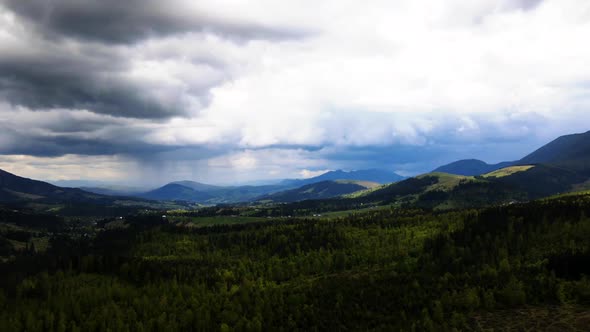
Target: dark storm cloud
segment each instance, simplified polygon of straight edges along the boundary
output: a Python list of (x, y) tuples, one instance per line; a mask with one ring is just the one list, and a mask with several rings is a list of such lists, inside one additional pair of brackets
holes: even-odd
[(144, 163), (155, 163), (165, 160), (198, 160), (222, 154), (228, 151), (228, 146), (193, 146), (151, 143), (146, 137), (150, 135), (152, 130), (145, 120), (140, 124), (134, 120), (98, 115), (87, 112), (83, 113), (63, 110), (49, 112), (13, 111), (14, 117), (7, 117), (12, 111), (0, 109), (0, 155), (27, 155), (39, 157), (57, 157), (69, 154), (75, 154), (91, 156), (110, 155), (124, 155), (132, 157)]
[(173, 1), (143, 0), (2, 0), (5, 6), (37, 28), (41, 33), (50, 38), (68, 37), (85, 40), (96, 41), (107, 43), (131, 43), (146, 38), (155, 37), (187, 32), (207, 32), (221, 35), (227, 38), (241, 40), (298, 38), (304, 36), (305, 32), (287, 28), (269, 26), (259, 23), (243, 21), (231, 21), (183, 7)]
[(255, 23), (224, 20), (183, 7), (182, 4), (151, 0), (33, 0), (29, 1), (11, 0), (0, 0), (0, 12), (4, 8), (13, 12), (24, 26), (34, 27), (24, 34), (20, 29), (16, 36), (22, 45), (14, 50), (9, 46), (4, 50), (0, 50), (0, 100), (35, 110), (43, 110), (56, 108), (71, 109), (83, 109), (97, 113), (129, 118), (162, 119), (186, 115), (188, 111), (197, 111), (210, 103), (210, 89), (230, 76), (223, 62), (215, 59), (198, 60), (190, 64), (207, 68), (208, 74), (194, 79), (201, 82), (174, 86), (156, 82), (145, 82), (137, 78), (129, 78), (134, 65), (129, 60), (141, 58), (141, 50), (131, 45), (146, 38), (159, 37), (190, 32), (207, 32), (221, 35), (226, 39), (249, 40), (253, 38), (264, 38), (277, 39), (298, 37), (300, 33), (287, 29), (268, 27)]
[[(0, 154), (18, 154), (45, 157), (54, 157), (69, 154), (95, 155), (130, 154), (148, 154), (158, 151), (162, 151), (172, 147), (156, 146), (145, 143), (138, 139), (146, 132), (137, 128), (126, 128), (122, 125), (110, 125), (102, 124), (93, 128), (89, 125), (86, 125), (87, 121), (75, 121), (71, 119), (65, 123), (72, 125), (77, 128), (108, 130), (106, 134), (101, 136), (93, 135), (91, 131), (82, 133), (70, 132), (63, 133), (59, 127), (55, 132), (49, 129), (56, 124), (50, 123), (41, 130), (35, 129), (19, 128), (12, 123), (0, 123), (1, 139), (5, 144), (0, 144)], [(94, 122), (95, 126), (97, 121), (89, 121)]]
[(43, 129), (44, 129), (55, 134), (77, 134), (75, 133), (83, 134), (87, 133), (96, 132), (102, 129), (107, 128), (113, 123), (106, 119), (85, 119), (81, 120), (73, 118), (67, 117), (60, 117), (57, 121), (49, 123), (43, 124)]
[[(146, 39), (157, 42), (158, 38), (195, 33), (199, 35), (213, 34), (234, 42), (243, 42), (254, 39), (282, 40), (305, 37), (305, 33), (296, 29), (277, 27), (241, 19), (230, 20), (194, 10), (194, 3), (177, 1), (135, 0), (34, 0), (28, 1), (0, 0), (0, 13), (11, 12), (15, 14), (17, 25), (4, 24), (5, 34), (0, 36), (4, 45), (0, 52), (0, 102), (12, 105), (0, 111), (0, 154), (19, 154), (50, 157), (68, 154), (97, 155), (125, 154), (144, 160), (154, 159), (156, 154), (179, 159), (178, 149), (189, 148), (197, 159), (221, 153), (210, 148), (173, 146), (151, 142), (147, 139), (154, 127), (172, 117), (192, 115), (210, 103), (210, 89), (230, 77), (225, 59), (219, 59), (207, 51), (190, 56), (195, 58), (185, 63), (186, 55), (176, 48), (183, 45), (172, 43), (170, 50), (144, 48)], [(156, 79), (147, 71), (148, 78), (142, 78), (141, 61), (160, 63), (173, 56), (178, 57), (179, 66), (187, 66), (186, 77), (172, 71)], [(196, 76), (190, 76), (191, 70), (195, 70)], [(26, 113), (16, 110), (25, 107)]]
[(150, 144), (137, 139), (133, 136), (136, 130), (127, 131), (121, 130), (119, 135), (113, 134), (112, 137), (91, 138), (75, 135), (60, 135), (60, 136), (36, 134), (17, 132), (4, 128), (3, 139), (11, 139), (12, 143), (7, 146), (0, 146), (0, 155), (27, 155), (41, 157), (57, 157), (69, 154), (74, 154), (91, 156), (108, 155), (125, 155), (134, 157), (139, 159), (146, 160), (153, 158), (155, 154), (169, 151), (173, 151), (180, 148), (179, 146), (174, 146)]
[(530, 151), (532, 151), (531, 142), (521, 142), (517, 144), (491, 141), (483, 143), (470, 145), (457, 143), (452, 145), (434, 144), (419, 146), (395, 145), (384, 146), (344, 147), (328, 147), (321, 150), (318, 155), (331, 162), (331, 168), (341, 168), (351, 170), (376, 168), (400, 171), (405, 174), (415, 175), (429, 172), (440, 166), (458, 160), (475, 158), (490, 163), (520, 159)]
[[(168, 99), (163, 102), (155, 99), (148, 89), (139, 82), (133, 82), (120, 76), (125, 69), (127, 62), (114, 52), (103, 58), (98, 58), (94, 55), (79, 53), (69, 53), (64, 50), (58, 50), (59, 54), (20, 54), (16, 56), (0, 54), (0, 97), (15, 105), (25, 106), (31, 109), (49, 109), (53, 108), (86, 109), (93, 112), (123, 117), (146, 118), (165, 118), (176, 115), (182, 115), (186, 110), (180, 99)], [(204, 104), (207, 100), (207, 88), (202, 92)]]

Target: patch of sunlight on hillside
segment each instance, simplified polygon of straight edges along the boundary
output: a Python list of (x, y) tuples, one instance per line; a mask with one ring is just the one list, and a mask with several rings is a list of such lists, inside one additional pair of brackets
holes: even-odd
[(483, 175), (483, 177), (495, 177), (497, 178), (509, 176), (513, 174), (529, 170), (530, 169), (536, 167), (533, 165), (524, 165), (522, 166), (512, 166), (500, 169)]

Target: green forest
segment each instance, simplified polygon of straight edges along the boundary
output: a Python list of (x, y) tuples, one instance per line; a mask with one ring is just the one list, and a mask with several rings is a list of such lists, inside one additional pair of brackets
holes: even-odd
[[(99, 222), (95, 225), (82, 220), (50, 220), (58, 229), (42, 230), (39, 219), (18, 217), (15, 213), (1, 213), (5, 227), (1, 229), (0, 247), (4, 258), (1, 266), (0, 331), (409, 331), (495, 331), (512, 325), (517, 330), (537, 330), (540, 324), (553, 324), (556, 331), (588, 331), (590, 323), (590, 195), (570, 195), (524, 203), (485, 208), (439, 212), (427, 209), (392, 207), (319, 218), (256, 218), (254, 222), (196, 227), (183, 223), (172, 223), (157, 212), (125, 216), (124, 220)], [(42, 235), (51, 235), (43, 249), (36, 239)], [(24, 227), (24, 220), (34, 220)]]

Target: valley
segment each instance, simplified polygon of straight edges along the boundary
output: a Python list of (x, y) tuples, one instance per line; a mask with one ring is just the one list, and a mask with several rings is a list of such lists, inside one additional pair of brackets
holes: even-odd
[[(177, 181), (151, 191), (120, 196), (111, 192), (94, 193), (75, 188), (63, 188), (4, 172), (0, 173), (0, 308), (0, 331), (60, 330), (73, 331), (111, 330), (154, 331), (162, 330), (223, 331), (359, 330), (376, 331), (478, 331), (510, 326), (515, 329), (536, 329), (548, 323), (547, 330), (584, 331), (590, 316), (590, 196), (586, 188), (588, 167), (585, 154), (568, 155), (567, 162), (555, 162), (545, 147), (540, 149), (544, 163), (530, 156), (499, 169), (485, 167), (484, 172), (470, 175), (433, 172), (385, 183), (364, 179), (350, 180), (341, 171), (310, 179), (258, 186), (221, 187), (189, 181)], [(570, 140), (579, 151), (579, 140), (558, 139), (560, 156)], [(343, 179), (325, 179), (342, 175)]]

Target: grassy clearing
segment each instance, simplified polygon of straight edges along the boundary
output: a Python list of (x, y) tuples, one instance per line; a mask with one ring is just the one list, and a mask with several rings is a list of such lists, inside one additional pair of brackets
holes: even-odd
[(382, 186), (378, 183), (369, 181), (346, 180), (335, 180), (336, 183), (343, 184), (356, 184), (364, 187), (368, 189), (376, 188), (377, 187)]
[(349, 194), (341, 196), (344, 198), (356, 198), (365, 196), (373, 192), (384, 188), (392, 184), (386, 184), (384, 185), (379, 185), (375, 187), (362, 190)]
[(535, 167), (534, 165), (524, 165), (522, 166), (513, 166), (500, 169), (483, 175), (483, 177), (487, 178), (490, 177), (494, 177), (499, 178), (509, 176), (513, 174), (521, 172), (526, 171)]
[(433, 176), (438, 178), (438, 182), (428, 187), (427, 191), (432, 191), (436, 190), (447, 191), (451, 190), (463, 182), (470, 181), (475, 181), (476, 179), (472, 176), (464, 176), (444, 173), (436, 172), (434, 173), (430, 173), (417, 177), (421, 178), (429, 176)]

